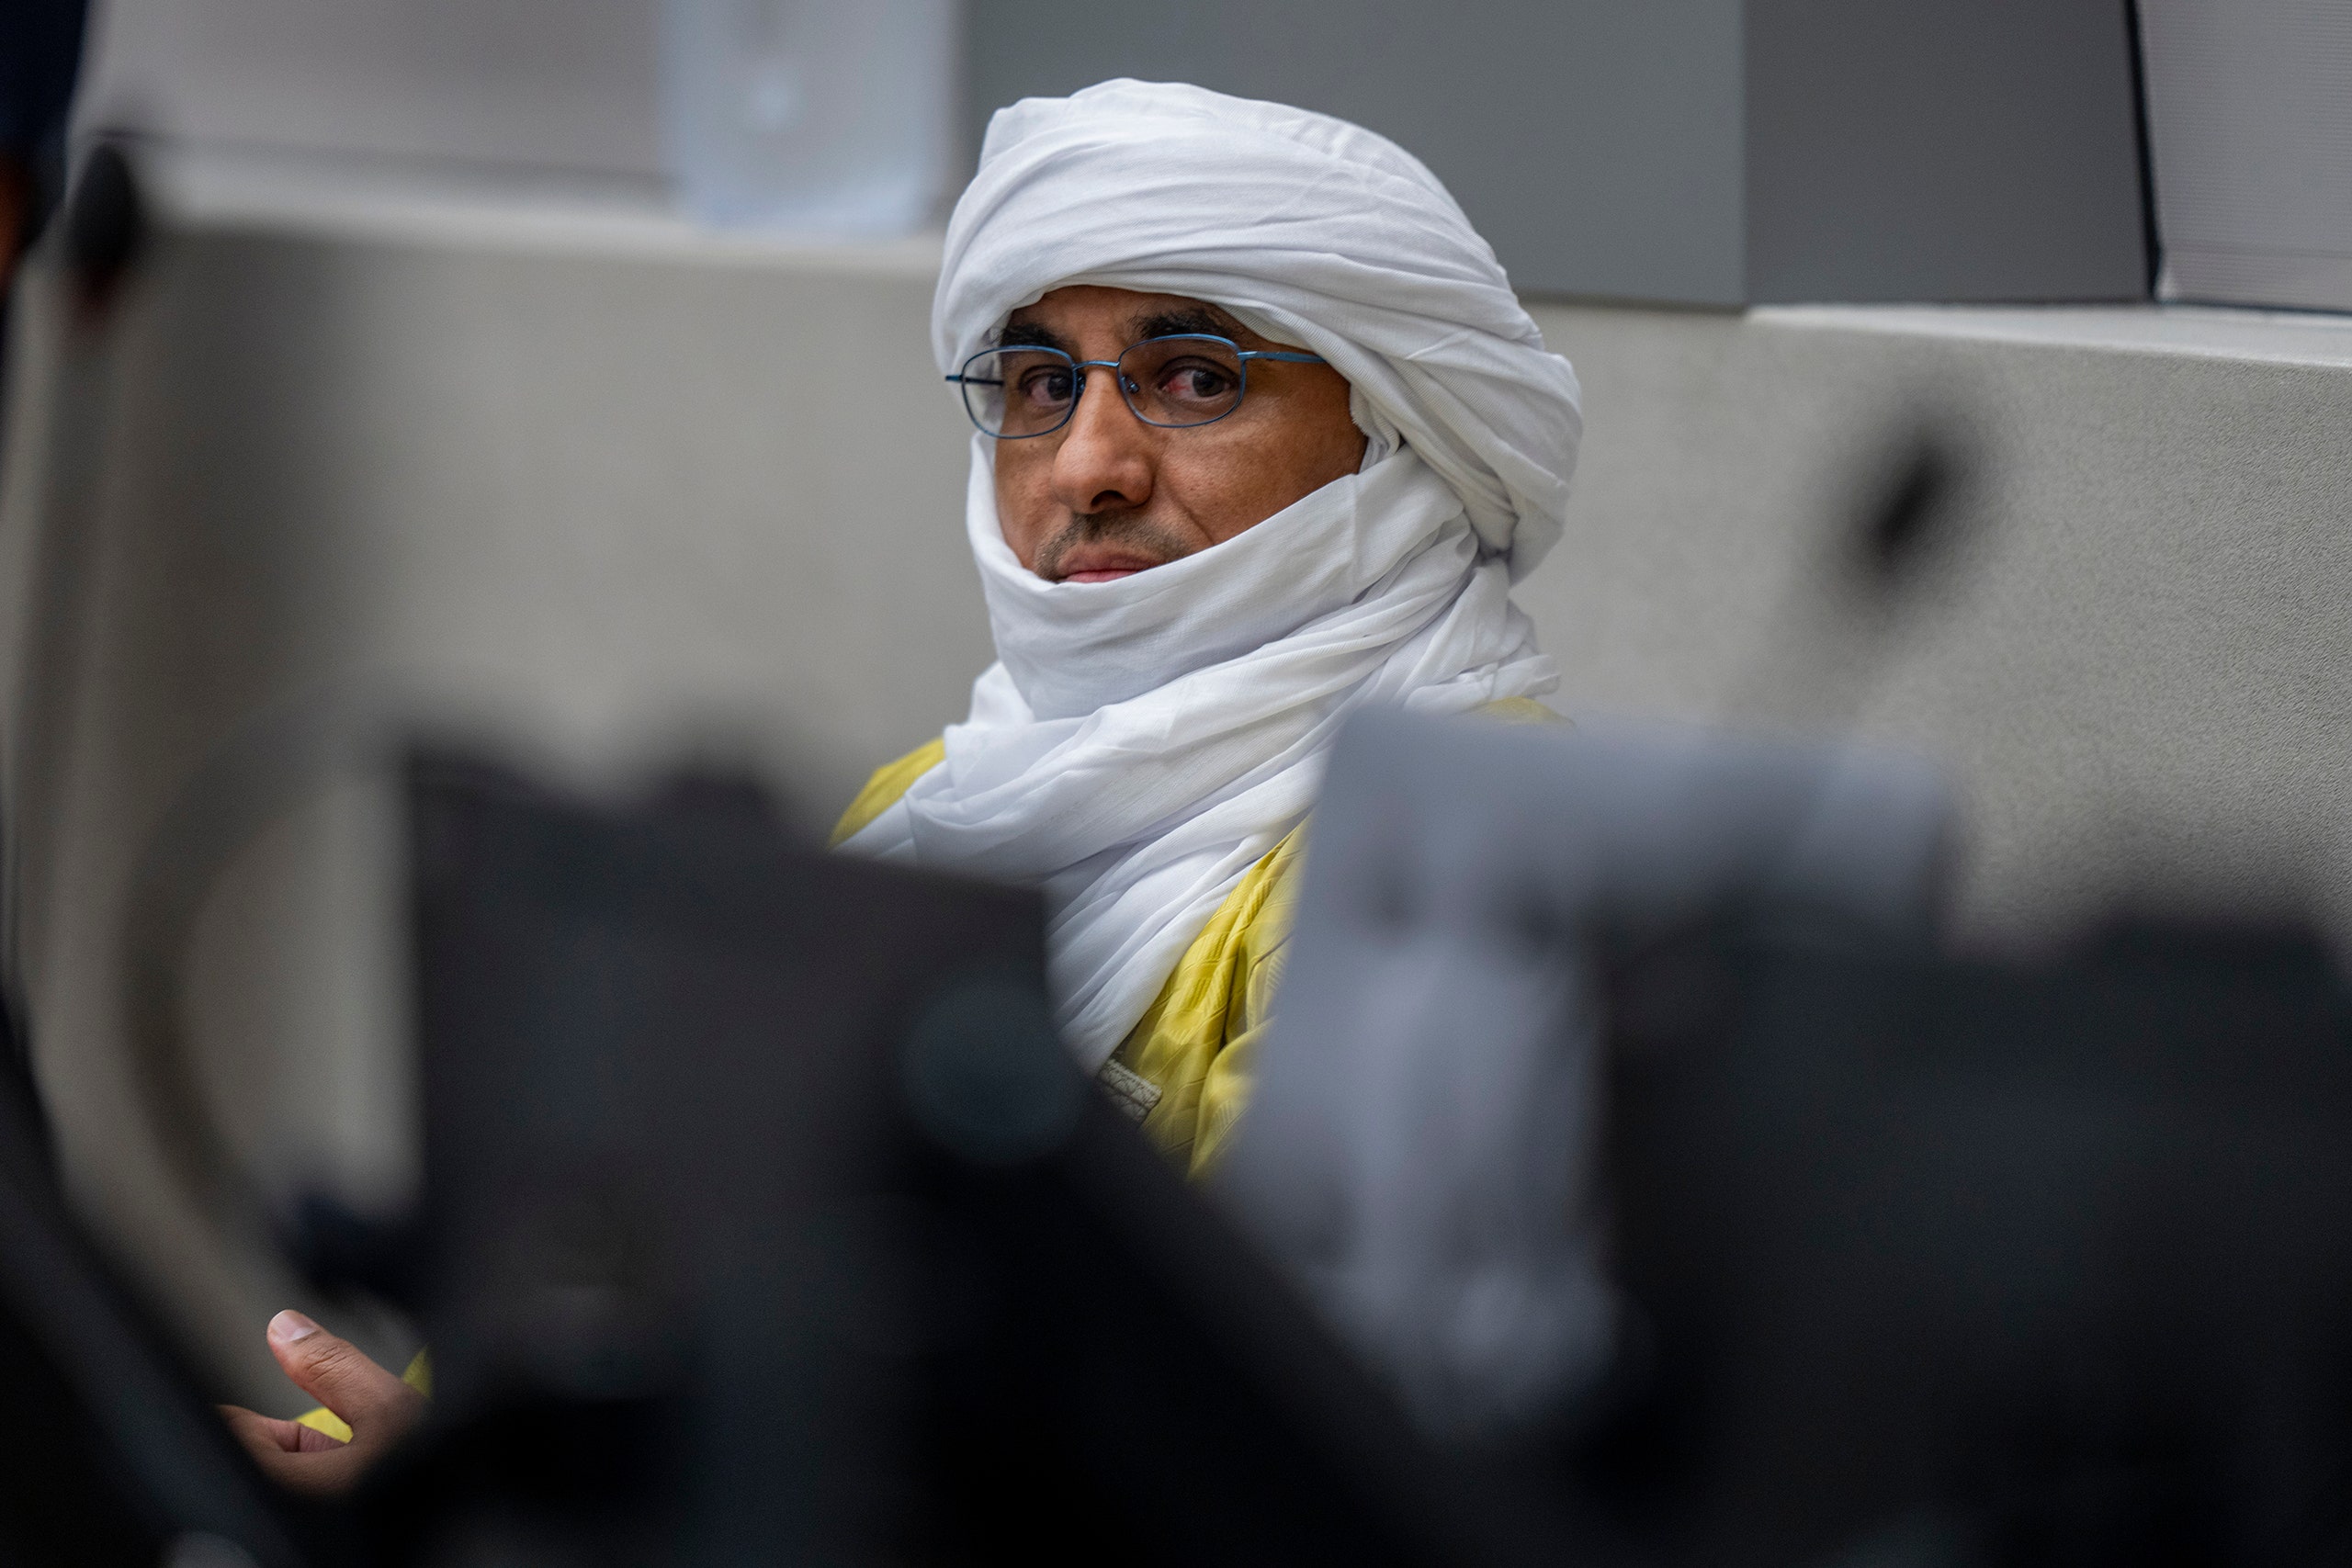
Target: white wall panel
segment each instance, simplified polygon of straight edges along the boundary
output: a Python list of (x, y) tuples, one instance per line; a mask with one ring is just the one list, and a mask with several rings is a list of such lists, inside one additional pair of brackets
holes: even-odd
[(2163, 262), (2158, 290), (2165, 298), (2352, 310), (2352, 2), (2333, 0), (2140, 0), (2151, 150)]
[(658, 97), (658, 0), (100, 0), (78, 113), (80, 124), (121, 122), (200, 144), (379, 164), (406, 161), (645, 186), (658, 192), (663, 175)]

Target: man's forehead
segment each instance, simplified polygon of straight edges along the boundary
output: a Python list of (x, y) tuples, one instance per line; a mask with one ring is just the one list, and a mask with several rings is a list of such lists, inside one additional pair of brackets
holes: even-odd
[(1126, 335), (1127, 340), (1184, 333), (1207, 333), (1241, 339), (1255, 336), (1227, 311), (1211, 302), (1189, 297), (1089, 288), (1052, 290), (1037, 301), (1015, 310), (1009, 319), (1001, 341), (1012, 342), (1016, 333), (1034, 341), (1060, 340), (1090, 325), (1109, 324)]

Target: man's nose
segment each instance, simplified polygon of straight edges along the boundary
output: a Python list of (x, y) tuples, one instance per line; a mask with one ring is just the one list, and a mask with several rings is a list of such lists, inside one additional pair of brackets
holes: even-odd
[(1107, 511), (1140, 507), (1150, 499), (1153, 479), (1153, 433), (1132, 414), (1119, 394), (1116, 371), (1106, 367), (1089, 370), (1056, 456), (1052, 475), (1055, 498), (1074, 513), (1084, 515)]

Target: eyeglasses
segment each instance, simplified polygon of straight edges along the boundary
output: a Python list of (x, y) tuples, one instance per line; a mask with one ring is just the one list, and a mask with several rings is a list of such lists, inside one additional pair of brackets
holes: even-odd
[(1300, 353), (1242, 350), (1229, 339), (1207, 334), (1178, 334), (1148, 338), (1129, 346), (1115, 361), (1077, 361), (1062, 351), (1038, 346), (1011, 345), (977, 354), (946, 381), (959, 385), (968, 415), (983, 433), (999, 439), (1023, 439), (1050, 434), (1069, 423), (1084, 391), (1086, 373), (1095, 367), (1114, 368), (1119, 393), (1137, 420), (1156, 427), (1184, 428), (1214, 423), (1233, 413), (1246, 394), (1249, 365), (1257, 360), (1303, 364), (1326, 364), (1321, 356)]

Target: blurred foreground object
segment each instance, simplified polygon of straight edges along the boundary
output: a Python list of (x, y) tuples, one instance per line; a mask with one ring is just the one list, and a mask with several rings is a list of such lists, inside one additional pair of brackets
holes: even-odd
[(1427, 1448), (1265, 1268), (1077, 1071), (1053, 1033), (1043, 991), (1043, 915), (1035, 896), (823, 856), (775, 818), (759, 789), (706, 776), (631, 805), (599, 804), (447, 755), (424, 755), (410, 773), (427, 1170), (422, 1207), (402, 1222), (343, 1216), (340, 1246), (305, 1250), (315, 1267), (419, 1308), (434, 1337), (435, 1402), (429, 1418), (345, 1500), (305, 1506), (272, 1495), (74, 1233), (0, 1082), (0, 1358), (12, 1396), (0, 1519), (8, 1561), (106, 1568), (407, 1568), (411, 1565), (1109, 1561), (1147, 1564), (1344, 1559), (1367, 1565), (1549, 1562), (1561, 1529), (1524, 1495)]
[(717, 225), (823, 236), (888, 237), (913, 232), (933, 215), (947, 192), (957, 83), (956, 0), (662, 0), (664, 114), (671, 164), (682, 200), (693, 216)]
[(1946, 851), (1949, 805), (1930, 769), (1904, 759), (1724, 738), (1696, 730), (1623, 726), (1566, 731), (1372, 713), (1352, 722), (1336, 750), (1317, 816), (1295, 942), (1261, 1085), (1218, 1179), (1235, 1210), (1303, 1279), (1434, 1431), (1478, 1436), (1544, 1415), (1604, 1372), (1618, 1345), (1595, 1163), (1601, 1138), (1605, 958), (1614, 946), (1734, 909), (1746, 919), (1926, 940)]
[(2064, 959), (2021, 963), (1944, 960), (1866, 939), (1835, 944), (1730, 922), (1626, 955), (1612, 986), (1608, 1160), (1614, 1278), (1642, 1331), (1639, 1357), (1587, 1437), (1579, 1468), (1661, 1561), (1737, 1562), (2339, 1564), (2352, 1559), (2352, 1018), (2340, 976), (2301, 932), (2126, 924)]
[[(0, 1122), (0, 1341), (47, 1438), (0, 1481), (120, 1498), (126, 1529), (74, 1533), (75, 1510), (29, 1509), (30, 1541), (125, 1568), (192, 1529), (272, 1568), (308, 1544), (321, 1564), (1119, 1561), (1634, 1564), (2333, 1564), (2352, 1542), (2352, 1021), (2339, 978), (2296, 936), (2138, 928), (2061, 961), (2003, 963), (1938, 958), (1924, 940), (1944, 814), (1930, 779), (1900, 764), (1749, 744), (1493, 732), (1392, 718), (1348, 738), (1340, 761), (1380, 761), (1328, 843), (1326, 873), (1259, 1108), (1281, 1105), (1321, 1237), (1370, 1235), (1378, 1269), (1305, 1274), (1418, 1409), (1487, 1417), (1420, 1434), (1075, 1068), (1050, 1032), (1035, 897), (818, 855), (776, 823), (752, 790), (695, 786), (629, 807), (601, 806), (444, 756), (411, 773), (427, 1170), (422, 1209), (342, 1255), (347, 1277), (421, 1308), (440, 1365), (433, 1416), (346, 1506), (288, 1523), (91, 1266)], [(1327, 1126), (1295, 1115), (1317, 1022), (1352, 1031), (1363, 1087), (1319, 1083)], [(1335, 954), (1369, 934), (1390, 951), (1339, 995)], [(1458, 1396), (1499, 1371), (1521, 1382), (1479, 1410)], [(1565, 1302), (1582, 1333), (1521, 1332)], [(1227, 1197), (1250, 1193), (1248, 1139), (1234, 1146)], [(1374, 1338), (1419, 1312), (1440, 1331)]]
[(2337, 0), (2139, 0), (2156, 223), (2162, 256), (2156, 292), (2163, 299), (2352, 311), (2352, 5)]
[[(149, 1568), (159, 1562), (211, 1562), (245, 1568), (300, 1568), (309, 1561), (300, 1523), (231, 1438), (227, 1427), (181, 1370), (167, 1340), (145, 1319), (73, 1219), (50, 1169), (34, 1108), (15, 1080), (0, 1075), (0, 1385), (7, 1390), (6, 1419), (0, 1422), (0, 1562), (50, 1568)], [(172, 1557), (207, 1548), (223, 1555)]]
[(1542, 1469), (1634, 1560), (1668, 1564), (2342, 1562), (2352, 1528), (2352, 1006), (2319, 946), (2298, 931), (2125, 923), (2075, 951), (2012, 961), (1944, 956), (1934, 941), (1949, 810), (1931, 772), (1901, 760), (1681, 732), (1504, 730), (1392, 715), (1358, 719), (1334, 753), (1281, 1014), (1255, 1100), (1221, 1170), (1221, 1192), (1435, 1434)]
[(422, 1310), (436, 1359), (434, 1416), (359, 1506), (357, 1532), (385, 1562), (644, 1562), (1112, 1561), (1144, 1563), (1340, 1560), (1366, 1564), (1526, 1560), (1546, 1538), (1505, 1495), (1485, 1496), (1417, 1438), (1294, 1301), (1070, 1063), (1053, 1033), (1043, 989), (1043, 915), (1035, 897), (816, 854), (735, 795), (601, 809), (459, 761), (427, 759), (413, 773), (426, 1169), (422, 1223), (391, 1278)]
[(66, 124), (81, 59), (86, 11), (85, 0), (14, 0), (0, 10), (0, 302), (5, 302), (17, 261), (36, 241), (64, 185)]

